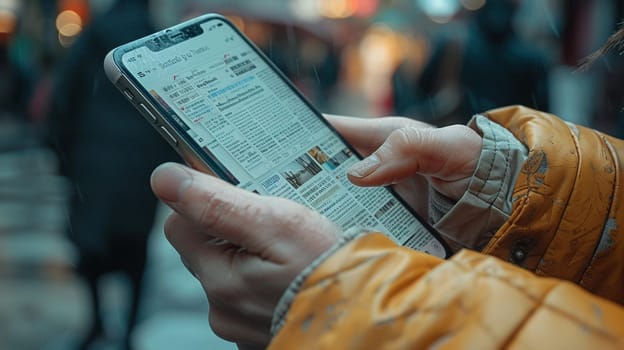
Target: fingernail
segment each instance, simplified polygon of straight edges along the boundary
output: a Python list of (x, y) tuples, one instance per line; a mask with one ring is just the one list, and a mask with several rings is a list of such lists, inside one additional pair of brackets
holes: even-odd
[(377, 155), (373, 154), (368, 157), (355, 164), (348, 170), (348, 174), (349, 174), (355, 177), (362, 178), (367, 176), (374, 172), (378, 168), (380, 164), (380, 160)]
[(152, 187), (156, 195), (165, 202), (174, 203), (178, 202), (182, 194), (190, 184), (192, 180), (192, 174), (181, 165), (174, 163), (165, 163), (156, 168), (152, 174), (151, 181)]

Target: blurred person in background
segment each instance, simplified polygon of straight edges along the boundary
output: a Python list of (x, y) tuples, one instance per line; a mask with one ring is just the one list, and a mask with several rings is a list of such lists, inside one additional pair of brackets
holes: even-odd
[(313, 28), (290, 18), (286, 18), (274, 14), (259, 14), (250, 12), (242, 2), (232, 8), (228, 8), (225, 4), (221, 7), (210, 2), (190, 1), (182, 10), (182, 19), (190, 19), (207, 13), (216, 12), (221, 13), (229, 18), (297, 87), (318, 109), (323, 109), (327, 106), (334, 89), (338, 82), (341, 68), (339, 49), (335, 43), (336, 39), (331, 37), (330, 31), (323, 28)]
[[(619, 138), (624, 138), (624, 90), (622, 87), (622, 81), (624, 81), (624, 56), (619, 52), (613, 51), (603, 53), (591, 67), (586, 67), (592, 72), (596, 72), (600, 77), (599, 84), (593, 88), (597, 90), (596, 97), (596, 105), (592, 119), (595, 127)], [(613, 15), (614, 19), (613, 23), (618, 23), (620, 18), (624, 18), (624, 2), (617, 1)]]
[(604, 60), (604, 65), (600, 68), (602, 79), (601, 83), (597, 88), (600, 92), (597, 97), (595, 115), (593, 119), (596, 127), (610, 134), (619, 138), (624, 138), (624, 107), (624, 90), (621, 82), (624, 81), (624, 55), (613, 53), (609, 53)]
[(130, 335), (136, 323), (146, 256), (148, 236), (154, 220), (157, 201), (150, 190), (148, 181), (150, 173), (156, 165), (168, 159), (175, 159), (172, 150), (108, 80), (103, 69), (103, 58), (112, 48), (151, 33), (154, 29), (148, 13), (148, 0), (119, 0), (108, 11), (94, 19), (73, 45), (57, 73), (48, 121), (51, 146), (58, 152), (62, 171), (72, 182), (74, 190), (71, 205), (68, 232), (79, 253), (78, 272), (87, 283), (91, 295), (92, 325), (80, 347), (86, 348), (105, 335), (97, 283), (104, 274), (115, 271), (123, 272), (128, 276), (132, 290), (128, 318), (123, 341), (125, 348), (130, 347)]
[(486, 2), (484, 6), (475, 13), (469, 22), (466, 34), (447, 34), (435, 40), (430, 58), (421, 73), (417, 73), (406, 63), (399, 66), (393, 76), (393, 90), (395, 113), (410, 116), (441, 126), (456, 123), (465, 123), (470, 116), (485, 110), (513, 104), (520, 104), (546, 111), (548, 110), (548, 63), (544, 56), (534, 47), (520, 39), (512, 27), (521, 0), (498, 0)]
[(12, 47), (13, 31), (0, 34), (0, 119), (24, 119), (26, 116), (26, 106), (32, 86), (30, 78), (22, 65), (15, 61), (12, 56)]
[(331, 43), (303, 30), (297, 31), (296, 39), (288, 39), (288, 32), (295, 29), (283, 26), (277, 26), (270, 40), (259, 45), (261, 49), (269, 58), (318, 108), (323, 109), (327, 106), (328, 101), (338, 80), (341, 66), (337, 50)]

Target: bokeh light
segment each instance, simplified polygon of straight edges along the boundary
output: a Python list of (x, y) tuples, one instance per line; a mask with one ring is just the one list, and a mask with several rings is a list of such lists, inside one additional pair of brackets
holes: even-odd
[(3, 34), (8, 34), (13, 32), (15, 28), (16, 22), (16, 16), (14, 12), (8, 10), (2, 9), (0, 9), (0, 33)]
[(245, 32), (246, 26), (246, 24), (243, 18), (239, 16), (231, 15), (227, 15), (227, 17), (241, 32)]
[(305, 21), (312, 22), (320, 19), (321, 17), (317, 4), (318, 4), (318, 0), (294, 0), (289, 2), (289, 6), (294, 16), (300, 20)]
[(358, 52), (362, 70), (358, 84), (362, 92), (368, 99), (373, 100), (381, 98), (386, 95), (390, 89), (390, 76), (400, 61), (403, 57), (403, 50), (402, 46), (404, 42), (401, 35), (386, 25), (381, 23), (376, 23), (369, 28), (364, 35), (359, 45)]
[(456, 0), (418, 0), (418, 4), (422, 9), (425, 14), (434, 22), (437, 23), (442, 24), (450, 22), (457, 13), (461, 8), (460, 3)]
[(17, 0), (0, 0), (0, 34), (4, 36), (12, 34), (15, 31), (17, 23), (17, 13), (20, 2), (19, 4)]
[(82, 20), (80, 16), (75, 11), (71, 10), (66, 10), (59, 13), (56, 19), (56, 27), (58, 31), (62, 31), (64, 26), (69, 25), (77, 25), (82, 27)]
[(385, 73), (393, 69), (402, 52), (400, 38), (391, 28), (383, 24), (375, 24), (367, 31), (362, 40), (360, 47), (361, 56), (367, 66), (376, 73)]
[(347, 18), (353, 16), (356, 12), (358, 8), (358, 0), (318, 0), (318, 9), (320, 14), (325, 17), (334, 19)]
[(464, 8), (471, 11), (475, 11), (481, 8), (485, 5), (487, 1), (485, 0), (460, 0), (461, 3)]
[(357, 8), (355, 12), (355, 16), (362, 17), (370, 17), (372, 16), (378, 11), (379, 7), (379, 0), (358, 0), (357, 3)]
[(59, 43), (64, 47), (69, 47), (73, 43), (75, 39), (82, 30), (83, 23), (82, 19), (78, 13), (72, 10), (66, 10), (59, 13), (56, 19), (56, 26), (58, 33)]
[(289, 6), (291, 11), (298, 19), (306, 21), (315, 21), (324, 17), (331, 19), (342, 19), (355, 16), (356, 17), (368, 18), (376, 14), (380, 5), (380, 0), (294, 0), (289, 2)]

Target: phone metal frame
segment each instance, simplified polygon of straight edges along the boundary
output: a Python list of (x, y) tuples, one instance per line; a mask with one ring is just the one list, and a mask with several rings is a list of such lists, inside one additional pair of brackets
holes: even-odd
[[(361, 154), (351, 146), (296, 87), (255, 44), (240, 31), (232, 22), (222, 15), (210, 13), (200, 16), (115, 48), (108, 53), (104, 61), (104, 69), (109, 79), (134, 106), (139, 112), (180, 155), (190, 166), (198, 170), (223, 179), (228, 179), (220, 165), (216, 164), (205, 156), (204, 152), (176, 122), (172, 122), (163, 107), (144, 89), (133, 75), (123, 66), (121, 58), (126, 53), (142, 46), (156, 37), (172, 32), (178, 32), (187, 27), (199, 25), (212, 20), (219, 20), (231, 27), (288, 86), (306, 105), (351, 151), (357, 158), (362, 159)], [(428, 223), (407, 204), (390, 185), (385, 188), (428, 230), (441, 245), (445, 252), (445, 260), (452, 255), (452, 251), (439, 232)]]

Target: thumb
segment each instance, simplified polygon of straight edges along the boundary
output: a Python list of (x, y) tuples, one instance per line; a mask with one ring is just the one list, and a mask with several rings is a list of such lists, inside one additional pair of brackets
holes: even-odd
[(457, 125), (437, 129), (431, 128), (407, 127), (398, 129), (392, 132), (385, 141), (373, 154), (351, 167), (348, 172), (349, 178), (354, 185), (365, 186), (380, 186), (394, 184), (414, 175), (420, 175), (432, 177), (442, 181), (456, 181), (472, 175), (476, 167), (481, 148), (481, 138), (475, 131), (465, 126)]
[(286, 261), (292, 251), (302, 256), (301, 249), (307, 249), (315, 257), (333, 244), (340, 230), (330, 220), (305, 207), (282, 198), (270, 197), (261, 197), (251, 192), (241, 189), (214, 177), (178, 164), (167, 163), (154, 170), (151, 180), (152, 187), (156, 196), (177, 212), (177, 214), (206, 233), (207, 237), (220, 239), (245, 249), (251, 253), (275, 260)]
[(175, 163), (165, 163), (154, 170), (151, 179), (151, 185), (156, 196), (177, 212), (180, 216), (202, 228), (216, 238), (225, 240), (236, 245), (252, 250), (259, 249), (267, 238), (257, 236), (255, 231), (260, 223), (259, 217), (266, 211), (270, 211), (267, 205), (267, 201), (258, 200), (256, 195), (233, 186), (221, 180)]

